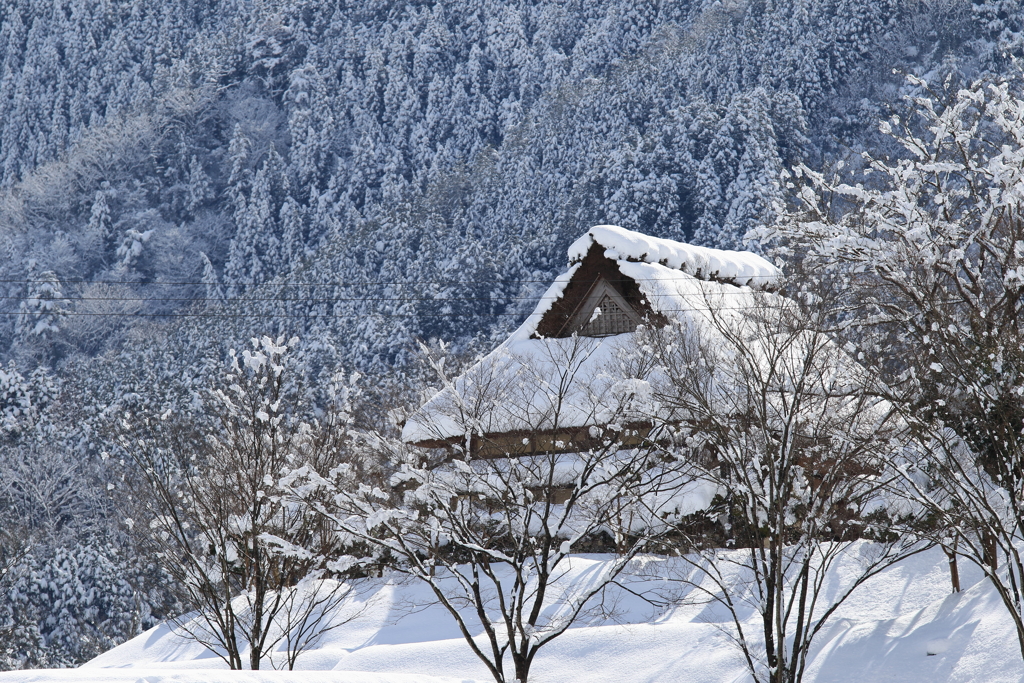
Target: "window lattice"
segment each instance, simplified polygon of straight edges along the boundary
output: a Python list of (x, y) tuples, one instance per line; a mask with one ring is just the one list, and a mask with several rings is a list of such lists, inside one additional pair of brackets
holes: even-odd
[(607, 293), (595, 309), (589, 320), (579, 333), (583, 336), (599, 337), (620, 334), (635, 331), (636, 325), (631, 319)]

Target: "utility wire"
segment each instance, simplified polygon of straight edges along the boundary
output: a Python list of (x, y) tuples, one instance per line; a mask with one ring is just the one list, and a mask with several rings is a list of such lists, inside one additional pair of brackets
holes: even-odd
[[(553, 278), (546, 279), (504, 279), (482, 280), (425, 280), (403, 281), (355, 281), (314, 283), (304, 282), (270, 282), (246, 284), (245, 287), (335, 287), (358, 286), (409, 286), (426, 284), (447, 285), (490, 284), (496, 285), (507, 284), (553, 283)], [(216, 284), (220, 286), (232, 286), (232, 283), (211, 283), (199, 281), (170, 281), (142, 282), (131, 280), (104, 280), (58, 279), (0, 279), (0, 284), (112, 284), (143, 286), (204, 286)], [(675, 281), (696, 279), (702, 281), (708, 281), (680, 271), (686, 277), (674, 278), (629, 278), (637, 282), (654, 281)], [(756, 280), (766, 276), (752, 276)], [(733, 278), (721, 278), (726, 281)]]
[[(378, 301), (383, 302), (497, 302), (522, 301), (538, 301), (540, 297), (433, 297), (429, 296), (419, 297), (336, 297), (318, 298), (296, 297), (248, 297), (242, 296), (232, 297), (228, 296), (218, 297), (119, 297), (61, 296), (50, 298), (27, 296), (0, 296), (0, 300), (21, 302), (28, 301), (47, 301), (62, 302), (85, 301), (150, 302), (212, 302), (235, 303), (280, 302), (328, 303)], [(707, 293), (698, 292), (686, 293), (673, 293), (672, 296), (705, 298), (723, 295), (750, 295), (750, 292), (738, 291)]]
[[(302, 319), (317, 318), (350, 318), (350, 314), (298, 314), (253, 312), (249, 313), (147, 313), (125, 312), (87, 312), (72, 311), (68, 312), (49, 312), (53, 315), (64, 317), (128, 317), (151, 318), (239, 318), (262, 317)], [(449, 313), (428, 313), (424, 314), (410, 313), (400, 313), (360, 312), (360, 315), (393, 318), (488, 318), (504, 317), (521, 318), (530, 317), (519, 313), (481, 313), (477, 314)], [(749, 310), (762, 308), (757, 306), (720, 306), (714, 310)], [(706, 310), (697, 308), (687, 308), (685, 309), (665, 309), (657, 312), (662, 313), (683, 313)], [(9, 316), (34, 315), (33, 311), (0, 311), (0, 316)]]
[(64, 296), (44, 299), (37, 296), (0, 296), (0, 300), (27, 301), (44, 301), (67, 302), (71, 301), (166, 302), (214, 302), (237, 303), (270, 302), (293, 302), (326, 303), (371, 301), (392, 302), (408, 302), (425, 301), (448, 302), (479, 301), (492, 302), (515, 301), (535, 301), (538, 297), (499, 297), (495, 298), (477, 297), (449, 297), (445, 298), (427, 297), (360, 297), (314, 298), (262, 297), (258, 298), (240, 297), (102, 297)]
[[(247, 287), (286, 286), (308, 287), (329, 286), (348, 286), (353, 285), (370, 286), (430, 284), (473, 284), (532, 283), (551, 282), (551, 279), (525, 280), (427, 280), (405, 281), (357, 281), (335, 282), (278, 282), (274, 281), (246, 284)], [(45, 283), (72, 284), (153, 285), (180, 286), (204, 286), (216, 283), (197, 281), (173, 281), (141, 282), (137, 280), (106, 280), (58, 279), (0, 279), (0, 283), (27, 284), (41, 284)], [(230, 286), (232, 283), (217, 283), (223, 286)]]

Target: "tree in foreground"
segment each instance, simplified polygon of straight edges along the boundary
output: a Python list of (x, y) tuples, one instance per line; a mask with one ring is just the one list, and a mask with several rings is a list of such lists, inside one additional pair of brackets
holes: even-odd
[[(653, 388), (678, 445), (723, 494), (707, 513), (726, 522), (704, 550), (681, 547), (678, 553), (689, 570), (683, 581), (693, 594), (724, 607), (733, 628), (732, 634), (755, 681), (797, 683), (802, 680), (810, 648), (831, 615), (863, 582), (922, 547), (893, 534), (889, 515), (882, 509), (885, 465), (893, 440), (904, 428), (890, 403), (876, 396), (869, 375), (825, 334), (815, 313), (774, 294), (752, 293), (740, 307), (734, 299), (717, 301), (709, 289), (706, 309), (710, 323), (699, 327), (676, 324), (650, 333), (646, 348), (653, 354), (661, 379)], [(747, 614), (760, 615), (760, 634), (747, 632)], [(833, 581), (840, 565), (845, 577), (837, 591)]]
[[(456, 622), (467, 643), (498, 683), (528, 680), (536, 654), (574, 624), (601, 609), (598, 597), (624, 572), (637, 555), (651, 549), (691, 501), (686, 496), (701, 484), (690, 481), (686, 465), (648, 447), (623, 448), (623, 426), (638, 405), (633, 394), (624, 389), (616, 410), (592, 416), (591, 447), (563, 453), (568, 444), (555, 443), (547, 450), (525, 448), (560, 430), (558, 407), (566, 410), (588, 380), (581, 366), (599, 340), (574, 336), (546, 345), (546, 364), (530, 358), (512, 378), (506, 374), (505, 358), (462, 377), (459, 383), (449, 379), (440, 360), (431, 361), (451, 402), (448, 414), (434, 418), (452, 420), (465, 432), (464, 444), (442, 452), (414, 448), (380, 433), (362, 433), (363, 447), (381, 452), (395, 467), (390, 482), (377, 485), (363, 481), (346, 465), (325, 473), (308, 466), (297, 469), (281, 482), (300, 502), (317, 511), (340, 532), (377, 548), (398, 572), (422, 581)], [(520, 432), (526, 453), (505, 442), (488, 442), (486, 450), (477, 447), (490, 438), (483, 427), (485, 413), (496, 404), (537, 426)], [(579, 580), (587, 560), (571, 554), (582, 549), (615, 551)], [(547, 388), (539, 401), (533, 392), (538, 386)]]
[(882, 132), (890, 134), (904, 154), (891, 158), (865, 155), (864, 183), (851, 184), (802, 168), (796, 170), (800, 204), (781, 227), (766, 235), (796, 254), (804, 253), (807, 270), (821, 280), (833, 280), (845, 295), (838, 320), (888, 386), (891, 399), (909, 425), (915, 440), (891, 469), (900, 476), (897, 494), (932, 516), (934, 524), (920, 531), (983, 569), (1013, 618), (1024, 657), (1024, 626), (1021, 592), (1024, 581), (1024, 564), (1018, 552), (1024, 537), (1024, 338), (1021, 310), (1024, 274), (1024, 108), (1020, 79), (979, 82), (953, 93), (933, 93), (922, 79), (910, 79), (921, 95), (910, 100), (910, 115), (881, 123)]
[[(233, 669), (258, 669), (265, 662), (276, 668), (293, 668), (299, 653), (315, 644), (323, 632), (344, 622), (337, 612), (351, 590), (338, 579), (347, 567), (346, 558), (336, 551), (337, 541), (320, 519), (301, 509), (281, 503), (274, 495), (274, 482), (284, 469), (305, 461), (329, 468), (339, 456), (338, 445), (347, 419), (344, 386), (331, 393), (337, 402), (318, 422), (304, 422), (299, 412), (302, 401), (293, 360), (283, 339), (262, 338), (238, 355), (231, 351), (231, 368), (199, 415), (124, 416), (119, 446), (140, 467), (148, 523), (143, 544), (155, 551), (165, 570), (174, 578), (185, 603), (196, 611), (176, 619), (178, 630), (213, 650)], [(320, 560), (333, 554), (333, 564)]]

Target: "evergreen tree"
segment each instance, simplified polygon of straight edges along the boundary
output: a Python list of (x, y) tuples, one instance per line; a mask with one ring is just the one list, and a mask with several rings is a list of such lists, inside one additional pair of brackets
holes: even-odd
[(290, 156), (291, 166), (295, 169), (300, 194), (304, 199), (313, 200), (318, 196), (329, 171), (329, 166), (332, 155), (331, 144), (331, 134), (334, 128), (334, 121), (329, 108), (330, 100), (323, 80), (313, 64), (307, 64), (291, 73), (290, 87), (285, 96), (291, 105), (288, 124), (291, 140)]
[(205, 172), (202, 165), (194, 154), (190, 160), (189, 171), (187, 208), (189, 212), (194, 213), (205, 203), (214, 197), (209, 176)]
[(15, 333), (24, 342), (33, 343), (33, 340), (46, 341), (51, 340), (61, 331), (62, 317), (66, 312), (67, 302), (64, 298), (61, 284), (54, 271), (40, 271), (35, 262), (30, 261), (28, 271), (27, 294), (20, 304)]

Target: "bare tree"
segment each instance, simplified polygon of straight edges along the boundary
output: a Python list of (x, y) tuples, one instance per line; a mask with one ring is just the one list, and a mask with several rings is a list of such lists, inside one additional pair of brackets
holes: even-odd
[(804, 253), (808, 273), (840, 281), (846, 334), (864, 350), (865, 359), (886, 381), (891, 399), (911, 428), (913, 443), (891, 469), (900, 479), (897, 493), (932, 516), (933, 524), (914, 530), (983, 568), (1012, 616), (1024, 657), (1024, 620), (1021, 595), (1024, 567), (1017, 549), (1024, 538), (1024, 327), (1021, 312), (1024, 277), (1024, 217), (1020, 198), (1024, 183), (1024, 101), (1020, 76), (1007, 80), (978, 82), (954, 92), (935, 92), (921, 79), (909, 79), (920, 96), (909, 99), (909, 115), (882, 122), (881, 127), (905, 152), (904, 158), (865, 157), (870, 183), (853, 184), (800, 168), (800, 204), (772, 236), (793, 253)]
[[(902, 424), (889, 402), (877, 397), (869, 375), (819, 329), (820, 322), (792, 302), (773, 294), (755, 293), (723, 301), (709, 290), (705, 303), (706, 325), (675, 324), (651, 333), (646, 347), (653, 350), (659, 366), (655, 392), (680, 446), (722, 492), (719, 504), (710, 510), (726, 523), (707, 546), (723, 541), (727, 547), (679, 548), (680, 557), (692, 568), (684, 581), (707, 599), (723, 606), (731, 617), (734, 638), (755, 681), (797, 683), (802, 679), (811, 645), (831, 615), (867, 579), (921, 547), (893, 535), (888, 517), (880, 508), (884, 482), (880, 479), (893, 438), (902, 433)], [(854, 569), (839, 592), (825, 589), (832, 572), (841, 560)], [(751, 610), (760, 616), (760, 633), (749, 633), (746, 616)]]
[[(396, 466), (389, 488), (360, 482), (343, 468), (328, 474), (303, 466), (282, 482), (299, 499), (332, 523), (336, 529), (379, 549), (399, 572), (423, 582), (456, 622), (467, 644), (498, 683), (514, 680), (527, 683), (537, 652), (599, 606), (598, 596), (623, 573), (637, 554), (652, 548), (687, 504), (685, 466), (645, 444), (623, 445), (637, 434), (627, 427), (639, 406), (634, 378), (624, 374), (604, 385), (597, 370), (611, 368), (598, 359), (611, 358), (606, 340), (575, 337), (530, 342), (521, 354), (503, 347), (455, 381), (447, 376), (442, 359), (430, 359), (443, 388), (424, 424), (439, 429), (438, 437), (463, 436), (446, 449), (431, 452), (410, 447), (378, 432), (358, 435), (364, 447), (384, 452)], [(569, 579), (578, 561), (571, 553), (581, 548), (615, 550), (584, 583)]]
[(333, 466), (348, 415), (341, 402), (316, 422), (302, 420), (300, 394), (285, 342), (264, 337), (238, 357), (232, 351), (232, 366), (221, 388), (213, 389), (204, 415), (124, 416), (119, 445), (138, 465), (146, 486), (149, 522), (145, 540), (157, 553), (166, 571), (176, 580), (186, 603), (196, 610), (175, 620), (179, 630), (215, 651), (233, 669), (281, 663), (274, 653), (284, 648), (284, 664), (292, 669), (299, 654), (337, 623), (333, 614), (349, 594), (349, 585), (335, 580), (331, 567), (320, 560), (337, 548), (337, 542), (320, 519), (275, 497), (274, 480), (283, 470), (301, 461)]

